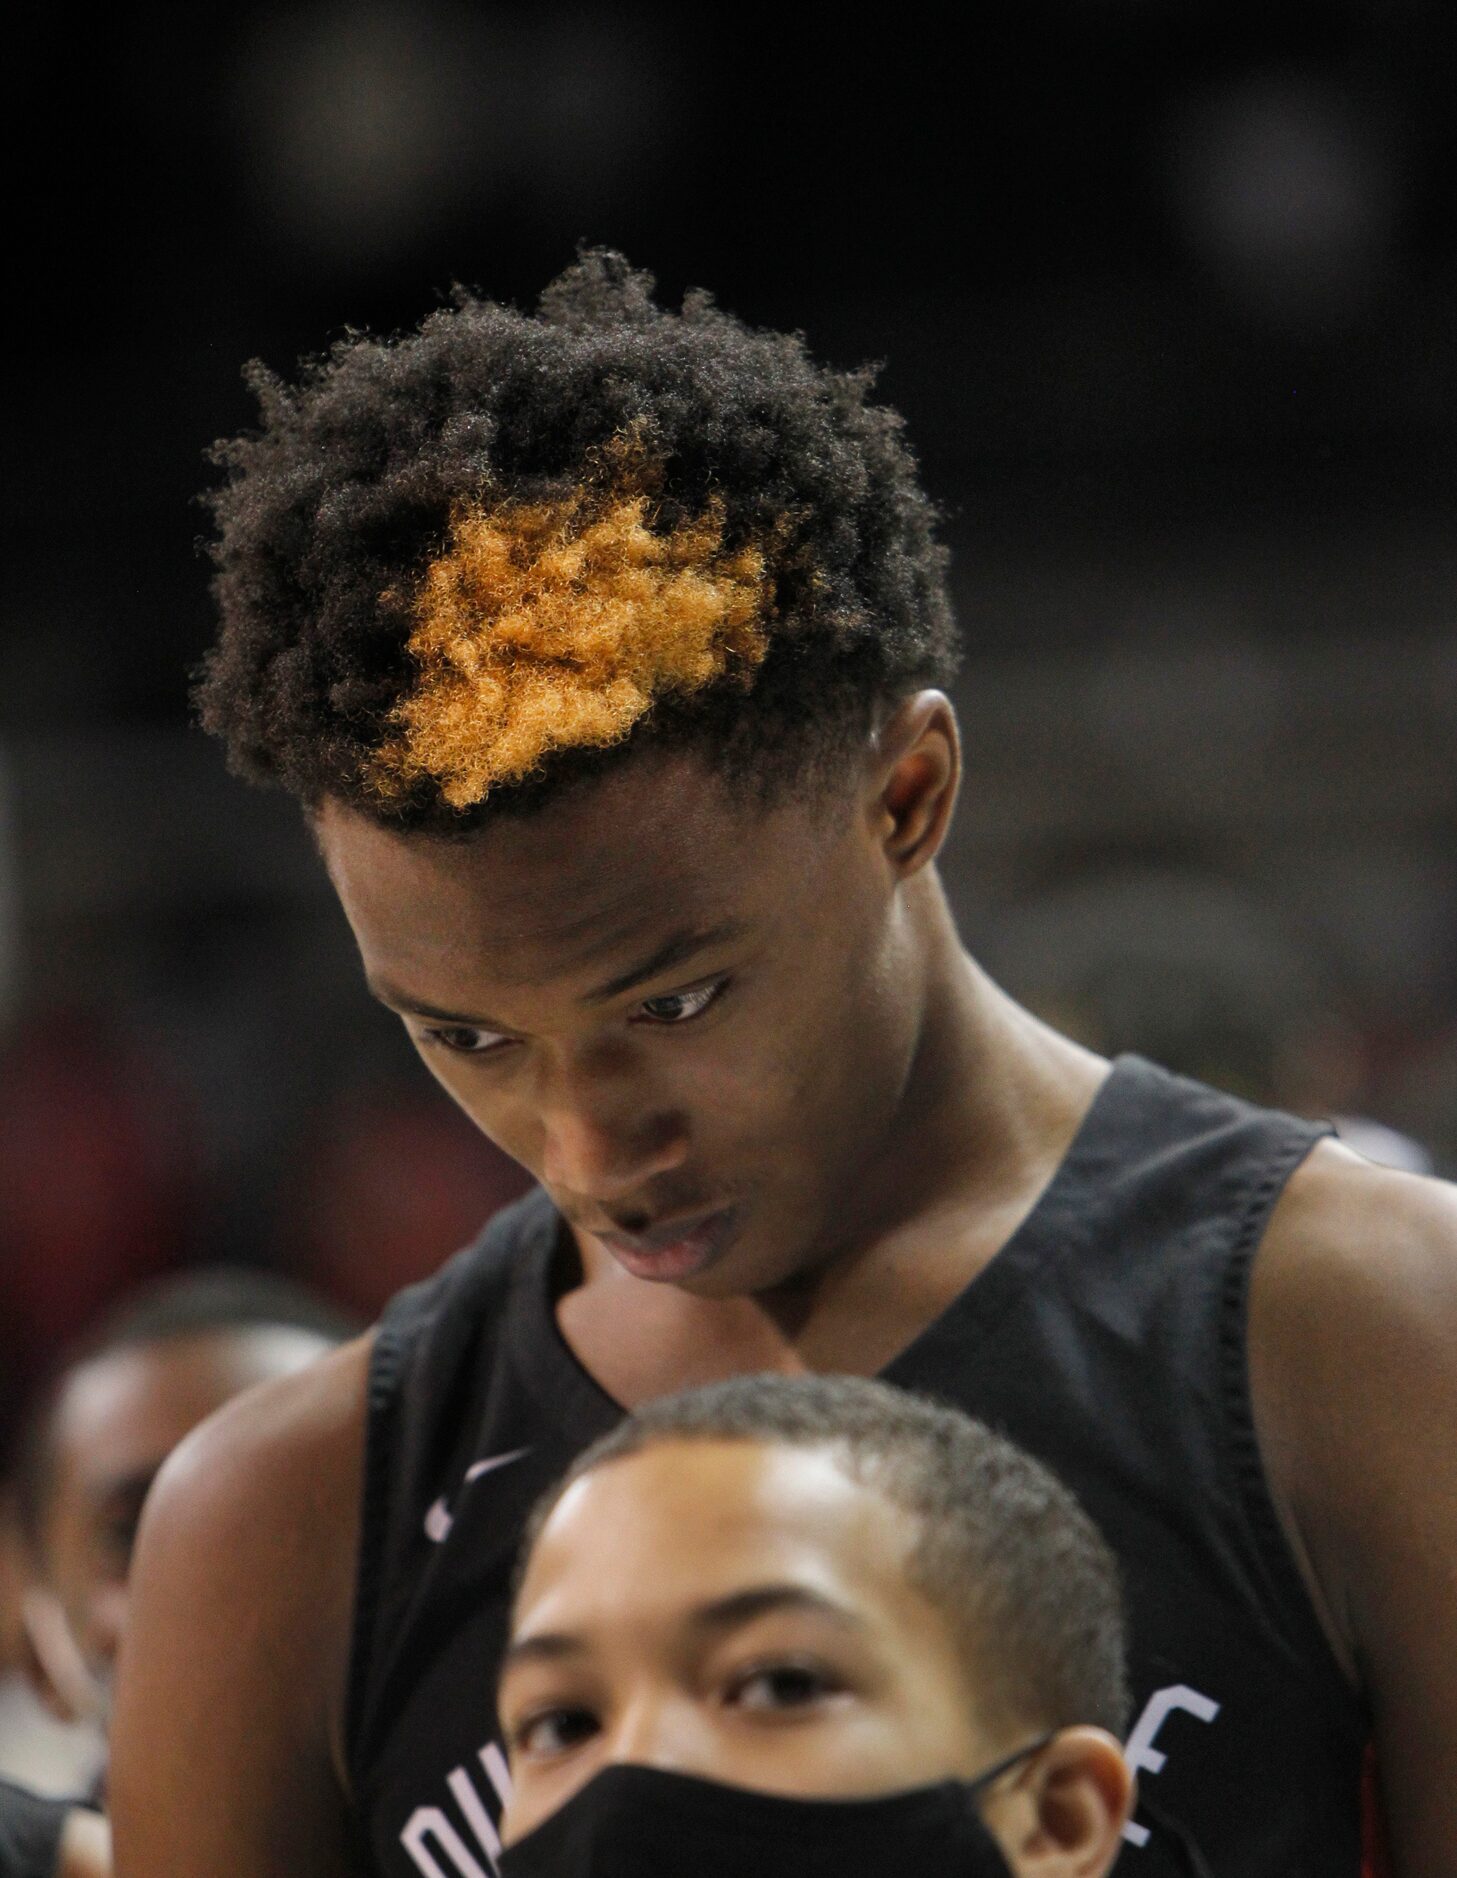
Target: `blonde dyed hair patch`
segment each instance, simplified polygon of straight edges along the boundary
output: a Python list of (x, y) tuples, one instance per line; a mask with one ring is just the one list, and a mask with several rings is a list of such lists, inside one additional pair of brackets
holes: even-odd
[(736, 668), (747, 679), (766, 656), (771, 587), (766, 553), (753, 544), (725, 551), (720, 507), (663, 533), (648, 526), (646, 496), (625, 496), (605, 502), (582, 491), (558, 501), (456, 510), (446, 550), (430, 563), (409, 599), (415, 623), (407, 644), (418, 678), (391, 714), (395, 731), (368, 760), (365, 781), (379, 797), (398, 800), (428, 780), (454, 810), (482, 803), (492, 789), (532, 776), (552, 752), (610, 746), (624, 740), (660, 697), (697, 692)]

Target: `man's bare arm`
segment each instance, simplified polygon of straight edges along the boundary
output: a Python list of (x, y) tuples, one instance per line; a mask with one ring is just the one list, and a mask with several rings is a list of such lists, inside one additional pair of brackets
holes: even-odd
[(110, 1784), (117, 1878), (333, 1878), (351, 1871), (340, 1739), (350, 1631), (363, 1447), (368, 1344), (361, 1341), (228, 1405), (187, 1440), (165, 1466), (148, 1501), (134, 1567), (132, 1610), (119, 1676)]
[(1323, 1144), (1291, 1183), (1256, 1264), (1251, 1319), (1252, 1381), (1257, 1422), (1273, 1489), (1337, 1656), (1363, 1688), (1372, 1708), (1379, 1773), (1396, 1870), (1413, 1878), (1450, 1869), (1457, 1842), (1457, 1429), (1457, 1190), (1442, 1183), (1372, 1167), (1336, 1144)]

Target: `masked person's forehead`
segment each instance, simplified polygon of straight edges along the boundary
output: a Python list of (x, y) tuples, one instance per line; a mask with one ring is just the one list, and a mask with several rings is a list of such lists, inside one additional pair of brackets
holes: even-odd
[[(855, 1481), (827, 1448), (701, 1439), (658, 1442), (602, 1465), (570, 1486), (544, 1523), (526, 1567), (515, 1611), (516, 1638), (544, 1629), (599, 1639), (636, 1630), (693, 1629), (716, 1606), (737, 1611), (743, 1621), (766, 1614), (856, 1628), (863, 1641), (944, 1632), (943, 1620), (907, 1576), (907, 1560), (917, 1537), (916, 1523), (873, 1488)], [(753, 1599), (766, 1586), (797, 1595)]]

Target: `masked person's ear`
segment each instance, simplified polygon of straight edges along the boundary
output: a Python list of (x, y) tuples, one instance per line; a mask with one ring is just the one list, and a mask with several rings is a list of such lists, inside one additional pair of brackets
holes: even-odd
[(1100, 1878), (1112, 1868), (1134, 1797), (1134, 1781), (1115, 1736), (1089, 1725), (1061, 1729), (1012, 1781), (985, 1796), (983, 1814), (1018, 1878)]
[(55, 1595), (43, 1586), (31, 1585), (23, 1592), (20, 1605), (20, 1664), (28, 1682), (46, 1709), (64, 1723), (95, 1723), (103, 1718), (105, 1699), (76, 1641), (62, 1605)]

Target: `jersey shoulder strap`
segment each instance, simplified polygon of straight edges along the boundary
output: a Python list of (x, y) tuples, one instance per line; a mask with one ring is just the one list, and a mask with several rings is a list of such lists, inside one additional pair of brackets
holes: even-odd
[(539, 1279), (541, 1260), (549, 1259), (559, 1220), (545, 1193), (537, 1188), (492, 1218), (477, 1240), (453, 1257), (438, 1273), (396, 1295), (386, 1307), (377, 1331), (368, 1375), (365, 1458), (346, 1713), (351, 1765), (389, 1638), (404, 1613), (397, 1607), (418, 1575), (414, 1565), (430, 1547), (429, 1517), (443, 1483), (460, 1480), (484, 1447), (510, 1452), (514, 1438), (501, 1358), (509, 1324), (524, 1314), (512, 1308), (524, 1284)]

